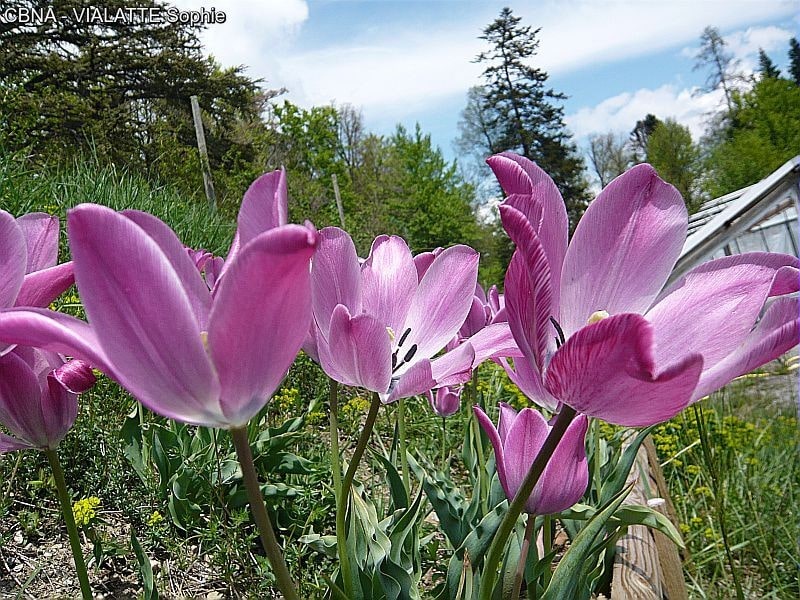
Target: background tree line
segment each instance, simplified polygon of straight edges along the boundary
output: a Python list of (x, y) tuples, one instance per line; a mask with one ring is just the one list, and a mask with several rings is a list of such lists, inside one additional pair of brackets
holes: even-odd
[[(539, 33), (506, 8), (481, 33), (486, 49), (473, 59), (484, 68), (480, 82), (469, 91), (456, 144), (462, 161), (448, 161), (423, 130), (398, 126), (390, 136), (367, 132), (360, 110), (350, 105), (303, 108), (282, 99), (282, 93), (245, 74), (242, 67), (225, 68), (203, 53), (198, 28), (184, 23), (95, 24), (71, 19), (72, 10), (93, 6), (91, 0), (5, 0), (4, 8), (53, 9), (64, 19), (32, 25), (0, 22), (0, 153), (14, 153), (34, 167), (85, 158), (138, 173), (202, 202), (202, 184), (189, 99), (197, 94), (202, 108), (210, 161), (223, 215), (234, 216), (245, 188), (260, 173), (284, 165), (289, 173), (291, 219), (310, 219), (319, 227), (339, 224), (333, 188), (334, 175), (340, 189), (346, 224), (363, 256), (375, 235), (388, 232), (404, 236), (416, 252), (460, 242), (472, 245), (482, 253), (482, 281), (499, 282), (512, 250), (496, 221), (478, 218), (482, 197), (475, 191), (487, 173), (483, 161), (490, 154), (510, 149), (533, 159), (552, 176), (566, 201), (572, 228), (591, 200), (589, 171), (564, 122), (563, 94), (548, 86), (548, 73), (535, 66)], [(762, 51), (760, 74), (745, 86), (738, 80), (737, 67), (717, 30), (706, 28), (697, 65), (709, 71), (708, 87), (724, 89), (725, 108), (711, 120), (707, 137), (695, 143), (686, 127), (675, 120), (648, 115), (635, 124), (629, 139), (613, 133), (593, 135), (587, 154), (591, 168), (603, 185), (636, 162), (649, 161), (682, 192), (691, 210), (704, 199), (755, 182), (800, 150), (799, 48), (794, 38), (790, 47), (790, 72), (783, 76)], [(137, 7), (165, 6), (160, 0), (138, 0)], [(108, 0), (108, 9), (131, 6), (127, 0)]]

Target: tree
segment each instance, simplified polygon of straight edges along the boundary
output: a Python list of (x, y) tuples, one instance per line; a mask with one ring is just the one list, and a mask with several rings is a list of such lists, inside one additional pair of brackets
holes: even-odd
[(589, 158), (593, 169), (599, 180), (601, 187), (605, 187), (613, 179), (627, 170), (632, 164), (632, 157), (628, 142), (625, 138), (613, 132), (608, 132), (603, 134), (594, 134), (589, 137)]
[(751, 91), (735, 96), (733, 123), (720, 140), (709, 149), (707, 163), (708, 175), (704, 186), (708, 193), (716, 197), (757, 182), (797, 154), (800, 147), (800, 88), (794, 82), (781, 78), (764, 78), (756, 83)]
[(734, 83), (739, 76), (736, 71), (739, 63), (726, 48), (726, 43), (716, 28), (707, 25), (701, 36), (701, 46), (695, 58), (694, 70), (711, 69), (702, 92), (710, 92), (722, 88), (729, 113), (733, 108), (733, 99)]
[[(3, 9), (17, 11), (51, 8), (59, 18), (33, 24), (20, 21), (0, 23), (0, 119), (7, 147), (24, 148), (44, 162), (54, 157), (73, 156), (76, 150), (90, 149), (106, 160), (159, 174), (159, 162), (175, 160), (162, 170), (173, 175), (190, 164), (198, 172), (189, 96), (198, 95), (206, 116), (206, 134), (212, 169), (225, 174), (235, 161), (255, 161), (254, 138), (265, 99), (271, 95), (259, 89), (258, 82), (243, 75), (240, 68), (224, 69), (202, 53), (197, 27), (180, 21), (153, 21), (137, 18), (103, 23), (80, 17), (82, 10), (96, 8), (92, 0), (4, 0)], [(130, 7), (128, 0), (109, 0), (102, 5), (111, 14)], [(160, 0), (143, 0), (135, 4), (142, 9), (166, 7)]]
[(647, 160), (656, 170), (663, 179), (677, 188), (684, 200), (690, 213), (695, 211), (699, 206), (701, 199), (697, 189), (701, 168), (699, 147), (693, 143), (689, 128), (669, 118), (657, 124), (649, 138)]
[(648, 113), (644, 119), (637, 121), (635, 126), (630, 135), (629, 139), (632, 149), (634, 162), (641, 162), (646, 160), (649, 138), (657, 126), (660, 122), (656, 116)]
[(759, 66), (758, 70), (762, 77), (776, 78), (780, 77), (780, 70), (775, 65), (763, 49), (759, 48), (758, 56), (759, 58)]
[(796, 85), (800, 86), (800, 43), (795, 36), (790, 41), (789, 59), (790, 61), (789, 71), (793, 80)]
[(514, 16), (510, 8), (504, 8), (497, 19), (485, 28), (480, 38), (488, 43), (489, 49), (479, 54), (474, 61), (484, 66), (482, 86), (471, 89), (467, 107), (462, 114), (460, 146), (476, 148), (484, 156), (507, 150), (515, 151), (534, 161), (551, 176), (565, 199), (573, 226), (589, 202), (583, 162), (574, 145), (564, 123), (561, 102), (565, 96), (547, 87), (548, 73), (530, 65), (537, 52), (539, 29), (521, 25), (521, 18)]

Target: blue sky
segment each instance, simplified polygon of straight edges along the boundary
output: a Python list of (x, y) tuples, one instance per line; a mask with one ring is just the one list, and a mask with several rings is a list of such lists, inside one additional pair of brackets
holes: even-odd
[(265, 78), (267, 87), (288, 87), (287, 99), (303, 106), (345, 102), (361, 107), (368, 129), (389, 134), (399, 122), (411, 127), (418, 121), (450, 158), (456, 157), (452, 145), (468, 87), (479, 83), (481, 68), (470, 61), (486, 46), (477, 36), (508, 5), (525, 24), (541, 28), (539, 53), (533, 63), (549, 72), (551, 87), (570, 96), (564, 105), (567, 123), (581, 147), (592, 132), (628, 131), (649, 111), (662, 118), (673, 117), (688, 125), (696, 137), (700, 135), (706, 115), (720, 105), (720, 95), (696, 92), (706, 74), (691, 71), (700, 33), (707, 24), (718, 27), (745, 72), (754, 68), (758, 47), (762, 47), (780, 67), (786, 66), (789, 37), (800, 36), (800, 1), (744, 0), (673, 0), (530, 1), (478, 2), (465, 0), (403, 1), (375, 0), (217, 0), (213, 4), (199, 0), (173, 0), (184, 9), (212, 5), (227, 12), (229, 22), (211, 26), (202, 36), (208, 50), (225, 65), (247, 64), (249, 76)]

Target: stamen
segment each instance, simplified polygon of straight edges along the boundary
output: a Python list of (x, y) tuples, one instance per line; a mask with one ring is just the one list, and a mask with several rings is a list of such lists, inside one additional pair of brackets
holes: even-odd
[(387, 326), (386, 329), (391, 341), (394, 342), (394, 341), (396, 337), (394, 330), (391, 327)]
[(593, 324), (602, 320), (610, 316), (608, 312), (604, 310), (599, 310), (592, 313), (587, 320), (587, 324)]
[(411, 332), (411, 328), (407, 328), (403, 334), (402, 335), (398, 343), (398, 348), (402, 346)]
[(559, 347), (565, 343), (565, 338), (563, 330), (560, 325), (555, 318), (551, 316), (550, 319), (551, 322), (555, 328), (558, 334), (557, 343), (557, 347)]
[(206, 331), (201, 331), (200, 334), (201, 340), (205, 351), (206, 351), (207, 354), (209, 350), (208, 341), (208, 332)]
[(408, 362), (412, 359), (415, 354), (417, 350), (417, 344), (413, 344), (404, 357), (403, 360), (404, 363)]
[(397, 366), (397, 354), (396, 352), (392, 354), (392, 368), (393, 372), (396, 368)]

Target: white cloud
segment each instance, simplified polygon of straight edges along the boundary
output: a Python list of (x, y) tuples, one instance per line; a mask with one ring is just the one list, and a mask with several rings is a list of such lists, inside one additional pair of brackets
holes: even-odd
[[(738, 63), (738, 70), (747, 75), (752, 74), (758, 66), (757, 56), (759, 47), (769, 54), (771, 51), (780, 50), (788, 51), (788, 41), (796, 33), (789, 29), (772, 25), (771, 26), (749, 27), (744, 30), (738, 30), (722, 36), (726, 45), (726, 49)], [(694, 59), (699, 50), (699, 45), (682, 48), (681, 54), (685, 57)]]
[(722, 98), (719, 92), (697, 94), (695, 89), (679, 89), (675, 86), (667, 84), (655, 89), (640, 89), (634, 92), (627, 92), (607, 99), (593, 107), (585, 107), (566, 117), (567, 124), (579, 143), (583, 143), (590, 134), (609, 131), (630, 132), (638, 121), (650, 112), (661, 119), (672, 118), (687, 126), (696, 140), (702, 135), (708, 115), (719, 108)]
[[(306, 106), (333, 101), (363, 106), (367, 115), (380, 112), (383, 117), (403, 118), (433, 107), (440, 101), (464, 95), (467, 89), (478, 82), (480, 67), (470, 62), (485, 43), (476, 37), (497, 13), (500, 4), (454, 3), (453, 20), (432, 19), (428, 25), (410, 28), (401, 21), (381, 20), (381, 2), (364, 2), (358, 33), (347, 39), (316, 39), (312, 50), (298, 46), (295, 34), (306, 20), (314, 18), (315, 5), (301, 0), (238, 1), (216, 0), (216, 9), (226, 10), (230, 21), (224, 25), (213, 25), (202, 36), (209, 50), (226, 65), (241, 64), (250, 65), (249, 75), (266, 79), (268, 87), (287, 86), (291, 100)], [(776, 1), (680, 2), (613, 0), (603, 2), (522, 0), (515, 2), (514, 11), (527, 24), (542, 26), (537, 64), (554, 76), (621, 58), (632, 58), (692, 42), (709, 22), (725, 30), (761, 20), (794, 14), (791, 3)], [(175, 0), (181, 7), (199, 7), (204, 0)]]

